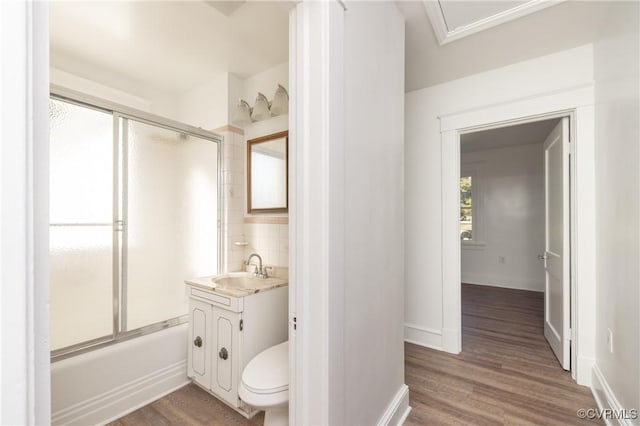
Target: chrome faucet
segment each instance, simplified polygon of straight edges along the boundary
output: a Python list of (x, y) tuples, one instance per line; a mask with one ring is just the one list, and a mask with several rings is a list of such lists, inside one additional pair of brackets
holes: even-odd
[(267, 278), (267, 274), (265, 269), (263, 269), (262, 264), (262, 260), (261, 256), (256, 253), (251, 253), (253, 254), (250, 254), (245, 264), (250, 266), (250, 262), (253, 257), (257, 257), (259, 263), (256, 267), (255, 271), (253, 275), (260, 278)]

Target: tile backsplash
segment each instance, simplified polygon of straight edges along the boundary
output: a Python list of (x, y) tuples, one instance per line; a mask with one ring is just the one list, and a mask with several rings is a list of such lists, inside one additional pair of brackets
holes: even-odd
[(288, 267), (289, 255), (288, 224), (244, 223), (245, 241), (249, 244), (244, 247), (245, 260), (252, 253), (257, 253), (262, 257), (264, 264), (277, 266)]

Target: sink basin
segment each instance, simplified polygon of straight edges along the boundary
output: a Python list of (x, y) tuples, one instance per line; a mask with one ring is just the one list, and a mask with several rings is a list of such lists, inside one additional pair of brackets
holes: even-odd
[(260, 287), (265, 279), (258, 278), (248, 274), (227, 274), (212, 278), (212, 282), (214, 283), (217, 288), (231, 288), (254, 289)]
[(235, 289), (258, 290), (265, 287), (277, 284), (282, 280), (275, 278), (258, 278), (249, 273), (239, 272), (241, 273), (229, 273), (211, 278), (211, 280), (216, 288), (223, 289)]

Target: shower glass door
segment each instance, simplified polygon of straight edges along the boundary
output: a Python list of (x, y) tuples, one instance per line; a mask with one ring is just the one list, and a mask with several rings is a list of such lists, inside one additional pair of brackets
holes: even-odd
[(127, 339), (186, 321), (188, 309), (184, 280), (189, 277), (216, 274), (218, 270), (219, 242), (218, 139), (215, 135), (144, 113), (140, 113), (144, 118), (106, 106), (52, 98), (50, 104), (50, 246), (51, 344), (53, 358), (63, 357), (106, 344)]
[(211, 274), (217, 272), (218, 246), (217, 216), (218, 212), (218, 162), (216, 146), (211, 141), (191, 135), (125, 118), (123, 125), (125, 142), (124, 149), (127, 174), (125, 191), (126, 255), (121, 323), (124, 330), (133, 330), (171, 318), (187, 314), (188, 307), (184, 278)]
[(114, 277), (113, 271), (114, 159), (113, 117), (110, 112), (89, 108), (58, 100), (50, 99), (50, 222), (51, 346), (54, 350), (113, 335), (113, 299)]

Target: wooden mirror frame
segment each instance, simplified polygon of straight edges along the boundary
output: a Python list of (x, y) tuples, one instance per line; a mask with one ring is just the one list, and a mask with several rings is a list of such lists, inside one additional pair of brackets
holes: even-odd
[[(288, 195), (289, 185), (288, 162), (288, 130), (280, 132), (253, 139), (247, 141), (247, 159), (246, 163), (247, 189), (247, 212), (250, 214), (273, 213), (288, 213)], [(252, 146), (257, 144), (266, 142), (277, 139), (284, 138), (285, 140), (285, 178), (286, 182), (285, 203), (285, 207), (269, 208), (252, 208), (251, 199), (252, 201), (251, 176), (251, 170)]]

